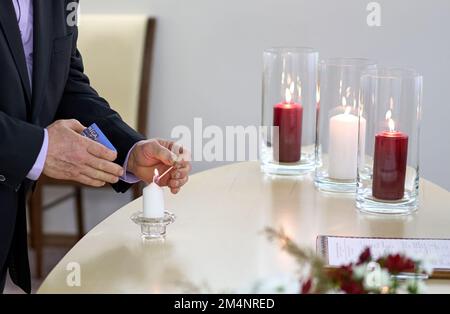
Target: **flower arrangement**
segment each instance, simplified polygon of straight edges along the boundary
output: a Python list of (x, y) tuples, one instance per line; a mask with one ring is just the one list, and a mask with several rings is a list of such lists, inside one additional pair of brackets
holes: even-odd
[(391, 254), (377, 258), (373, 258), (370, 248), (366, 248), (360, 255), (356, 262), (345, 265), (335, 268), (326, 267), (325, 263), (321, 257), (317, 256), (313, 250), (301, 248), (281, 230), (277, 230), (270, 228), (266, 228), (265, 232), (270, 240), (278, 242), (283, 250), (295, 258), (301, 269), (307, 269), (307, 272), (300, 279), (299, 293), (306, 294), (335, 293), (358, 294), (390, 294), (407, 293), (412, 294), (423, 293), (425, 289), (425, 285), (423, 279), (433, 271), (424, 263), (407, 257), (401, 254)]

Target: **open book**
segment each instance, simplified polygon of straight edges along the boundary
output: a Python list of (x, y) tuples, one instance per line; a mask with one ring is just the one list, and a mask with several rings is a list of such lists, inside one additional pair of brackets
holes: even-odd
[(317, 251), (325, 260), (330, 267), (340, 266), (352, 262), (356, 262), (361, 252), (367, 247), (371, 248), (372, 255), (376, 258), (383, 255), (394, 253), (399, 253), (404, 254), (413, 259), (418, 260), (425, 260), (434, 269), (432, 278), (439, 278), (450, 279), (450, 239), (400, 238), (347, 237), (333, 236), (317, 236)]

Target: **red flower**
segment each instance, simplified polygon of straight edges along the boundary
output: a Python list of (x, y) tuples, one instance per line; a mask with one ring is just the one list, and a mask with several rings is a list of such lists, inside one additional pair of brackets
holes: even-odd
[(353, 277), (353, 270), (354, 264), (350, 264), (339, 267), (329, 274), (330, 278), (334, 285), (340, 289), (344, 292), (348, 294), (358, 294), (367, 293), (364, 289), (363, 284), (361, 280), (356, 280)]
[(381, 259), (378, 261), (381, 266), (387, 268), (389, 272), (393, 274), (397, 274), (401, 272), (414, 272), (416, 267), (415, 266), (415, 262), (412, 260), (404, 256), (399, 254), (394, 254), (396, 255), (388, 255), (385, 259)]
[(352, 264), (348, 264), (340, 267), (334, 271), (331, 275), (332, 279), (339, 283), (345, 281), (350, 280), (352, 276), (353, 272), (353, 266)]
[(371, 251), (369, 247), (367, 247), (360, 255), (358, 260), (357, 265), (360, 265), (371, 261), (372, 259)]
[(311, 278), (309, 279), (305, 282), (304, 281), (301, 287), (301, 294), (307, 294), (313, 292), (311, 291), (312, 285), (312, 280)]
[(361, 282), (359, 282), (348, 280), (350, 281), (343, 282), (341, 286), (340, 285), (341, 290), (348, 294), (364, 294), (365, 292)]

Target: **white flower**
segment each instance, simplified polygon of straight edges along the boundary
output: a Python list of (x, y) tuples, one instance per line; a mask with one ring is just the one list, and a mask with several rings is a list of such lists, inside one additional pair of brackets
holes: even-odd
[(424, 258), (420, 263), (420, 267), (427, 275), (431, 275), (433, 272), (432, 262), (431, 258)]
[(383, 269), (382, 269), (380, 273), (380, 283), (381, 287), (385, 287), (390, 285), (391, 283), (391, 276), (389, 272), (387, 270)]
[(355, 266), (353, 269), (353, 275), (355, 279), (361, 279), (365, 277), (367, 272), (367, 264), (360, 264), (362, 265)]
[(378, 263), (369, 263), (363, 280), (364, 288), (368, 290), (377, 290), (381, 291), (386, 290), (383, 288), (390, 286), (391, 281), (391, 277), (389, 273), (386, 269), (382, 269)]

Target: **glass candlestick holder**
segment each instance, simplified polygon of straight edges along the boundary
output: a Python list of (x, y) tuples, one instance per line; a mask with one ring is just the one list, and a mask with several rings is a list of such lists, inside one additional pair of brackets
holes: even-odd
[(321, 61), (319, 68), (319, 84), (320, 100), (318, 114), (315, 148), (315, 160), (316, 164), (315, 171), (315, 184), (318, 189), (329, 192), (350, 193), (356, 193), (356, 186), (358, 151), (358, 126), (364, 134), (366, 121), (362, 120), (359, 126), (358, 113), (358, 105), (361, 75), (366, 70), (376, 68), (376, 62), (367, 59), (351, 58), (334, 58)]
[(270, 174), (299, 175), (312, 171), (314, 167), (314, 146), (316, 115), (317, 107), (316, 101), (318, 52), (311, 48), (271, 48), (265, 50), (263, 56), (262, 108), (262, 125), (260, 153), (261, 168), (263, 172)]
[(135, 223), (141, 227), (141, 233), (142, 239), (147, 240), (155, 240), (164, 239), (166, 235), (166, 230), (168, 225), (172, 224), (176, 219), (175, 215), (168, 211), (165, 211), (164, 216), (160, 218), (148, 218), (144, 216), (142, 211), (140, 211), (135, 213), (131, 216), (131, 220)]
[(361, 97), (359, 105), (360, 125), (362, 120), (366, 120), (366, 133), (359, 132), (359, 141), (360, 145), (357, 184), (356, 205), (363, 212), (383, 214), (408, 214), (418, 209), (419, 177), (419, 135), (422, 105), (422, 77), (415, 70), (396, 68), (379, 68), (365, 72), (361, 78)]

